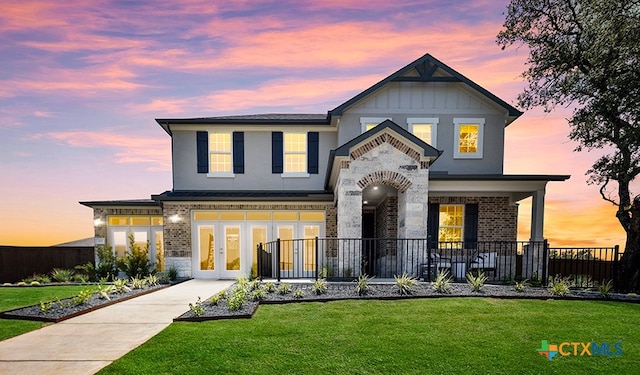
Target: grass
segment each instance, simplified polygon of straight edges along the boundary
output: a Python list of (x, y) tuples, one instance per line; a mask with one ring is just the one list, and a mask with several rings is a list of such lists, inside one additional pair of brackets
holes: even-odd
[[(5, 311), (36, 304), (42, 301), (51, 301), (57, 298), (63, 299), (74, 296), (87, 287), (86, 285), (75, 285), (73, 286), (58, 286), (36, 287), (4, 287), (0, 288), (0, 311)], [(0, 319), (0, 341), (39, 328), (48, 323), (22, 320), (12, 320)]]
[[(445, 373), (537, 374), (542, 373), (634, 373), (640, 358), (640, 305), (610, 302), (515, 300), (502, 300), (486, 298), (448, 298), (388, 301), (342, 301), (326, 303), (303, 303), (283, 305), (262, 305), (252, 320), (214, 321), (199, 323), (174, 323), (149, 341), (102, 370), (100, 374), (134, 374), (271, 373), (402, 374)], [(620, 357), (562, 357), (558, 355), (551, 362), (536, 352), (545, 338), (551, 343), (570, 341), (623, 342), (624, 354)]]

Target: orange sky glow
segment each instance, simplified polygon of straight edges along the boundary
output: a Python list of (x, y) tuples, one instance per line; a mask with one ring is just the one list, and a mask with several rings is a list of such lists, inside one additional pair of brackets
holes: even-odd
[[(0, 152), (0, 191), (3, 213), (0, 217), (0, 245), (50, 245), (93, 236), (92, 212), (78, 201), (145, 198), (172, 188), (169, 138), (153, 119), (165, 117), (196, 117), (256, 113), (325, 113), (427, 52), (513, 105), (524, 84), (518, 75), (524, 70), (528, 51), (523, 47), (502, 51), (495, 43), (508, 1), (473, 0), (456, 2), (434, 0), (364, 1), (202, 1), (198, 0), (145, 2), (5, 0), (0, 15)], [(561, 108), (551, 113), (531, 109), (506, 129), (505, 174), (571, 174), (570, 181), (549, 183), (546, 195), (545, 235), (553, 246), (624, 246), (625, 234), (615, 217), (616, 208), (600, 198), (597, 186), (587, 186), (585, 172), (598, 155), (572, 152), (576, 145), (569, 140), (567, 120), (572, 108)], [(520, 203), (519, 238), (528, 239), (530, 202)]]

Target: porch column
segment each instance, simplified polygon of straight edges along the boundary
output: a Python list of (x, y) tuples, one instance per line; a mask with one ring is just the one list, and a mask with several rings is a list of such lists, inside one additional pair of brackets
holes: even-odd
[[(357, 185), (355, 179), (351, 177), (348, 169), (342, 169), (338, 178), (337, 191), (337, 234), (339, 239), (337, 256), (338, 255), (337, 263), (339, 276), (357, 276), (361, 274), (361, 242), (359, 241), (362, 237), (362, 191)], [(341, 274), (344, 272), (351, 274), (349, 275)]]
[(531, 236), (530, 241), (543, 241), (544, 239), (543, 229), (544, 223), (544, 206), (545, 190), (538, 190), (532, 195), (532, 201), (531, 232), (530, 230)]

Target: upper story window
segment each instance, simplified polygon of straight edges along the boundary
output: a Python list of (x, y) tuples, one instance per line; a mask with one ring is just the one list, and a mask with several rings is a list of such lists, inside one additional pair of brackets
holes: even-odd
[(463, 241), (464, 226), (463, 228), (464, 220), (464, 205), (443, 205), (445, 204), (439, 206), (439, 217), (438, 240), (440, 242), (459, 242)]
[(360, 117), (361, 127), (361, 132), (363, 133), (373, 128), (386, 120), (391, 120), (391, 118), (389, 117), (362, 117), (361, 119)]
[(309, 177), (310, 174), (318, 174), (319, 170), (319, 132), (272, 132), (272, 173), (276, 174), (280, 174), (284, 177)]
[(209, 132), (209, 155), (210, 159), (209, 168), (209, 173), (232, 173), (232, 154), (231, 133), (217, 133)]
[(307, 173), (307, 133), (284, 133), (284, 173)]
[(438, 118), (408, 118), (407, 121), (409, 127), (409, 131), (417, 137), (426, 143), (436, 148), (437, 132), (437, 127), (439, 120)]
[(454, 158), (462, 159), (466, 158), (475, 159), (483, 158), (483, 137), (485, 120), (482, 118), (454, 118)]

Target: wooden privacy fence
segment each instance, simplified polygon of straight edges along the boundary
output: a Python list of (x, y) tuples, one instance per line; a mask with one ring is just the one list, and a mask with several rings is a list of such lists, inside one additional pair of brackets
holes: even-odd
[(34, 274), (48, 274), (54, 268), (59, 268), (72, 269), (77, 265), (82, 265), (88, 262), (94, 263), (94, 247), (32, 247), (0, 246), (0, 283), (19, 281)]

